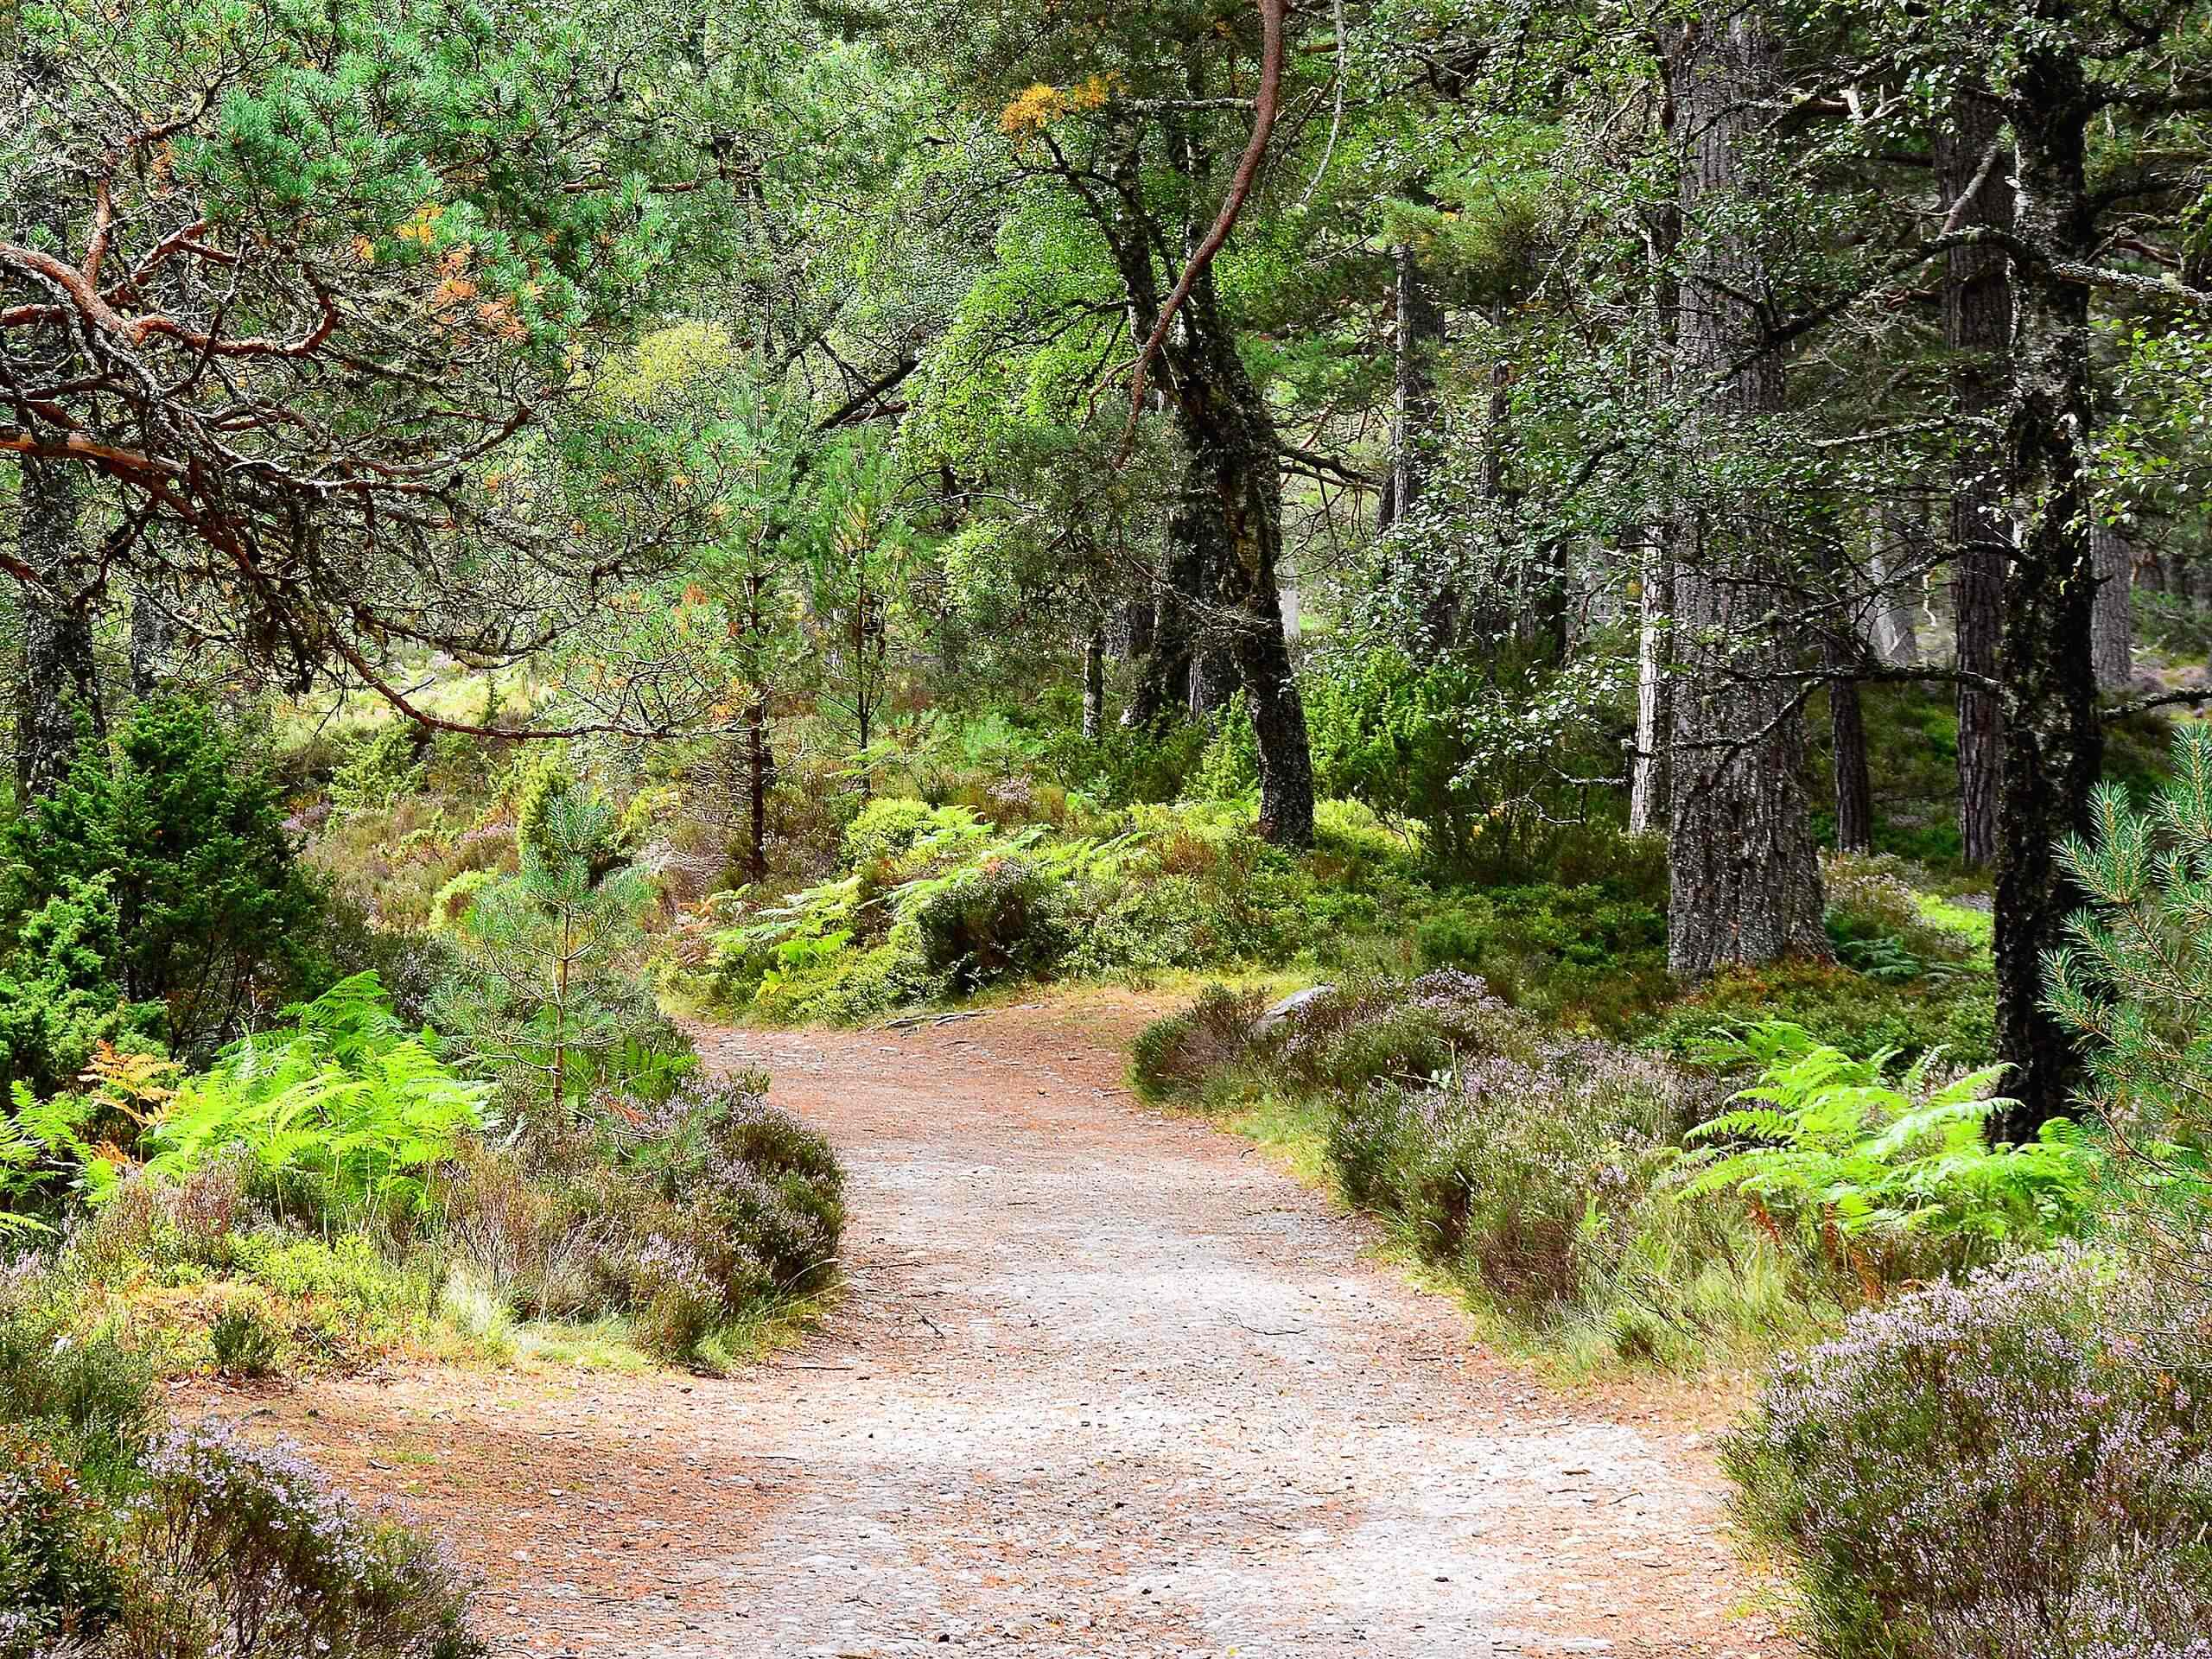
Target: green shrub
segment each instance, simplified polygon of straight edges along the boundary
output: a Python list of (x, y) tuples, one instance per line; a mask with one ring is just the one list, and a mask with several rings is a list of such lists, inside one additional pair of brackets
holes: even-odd
[(244, 1297), (232, 1300), (212, 1321), (208, 1331), (209, 1353), (217, 1371), (224, 1376), (254, 1380), (275, 1375), (283, 1369), (283, 1336), (258, 1299)]
[(132, 1659), (171, 1659), (175, 1656), (267, 1654), (327, 1656), (328, 1659), (472, 1659), (488, 1651), (469, 1626), (472, 1581), (438, 1546), (397, 1520), (366, 1514), (329, 1491), (319, 1473), (285, 1448), (251, 1446), (226, 1427), (212, 1425), (173, 1433), (147, 1459), (145, 1494), (134, 1503), (126, 1531), (120, 1650)]
[(46, 1442), (18, 1426), (0, 1427), (0, 1659), (35, 1659), (75, 1649), (99, 1636), (118, 1611), (120, 1593), (100, 1511), (81, 1490), (74, 1472)]
[(1662, 1052), (1687, 1058), (1719, 1029), (1738, 1029), (1766, 1020), (1802, 1027), (1815, 1039), (1862, 1058), (1885, 1049), (1910, 1061), (1939, 1048), (1946, 1063), (1971, 1066), (1987, 1065), (1996, 1058), (1993, 985), (1979, 974), (1926, 977), (1904, 984), (1883, 982), (1839, 964), (1793, 958), (1755, 968), (1724, 969), (1699, 990), (1663, 1009), (1630, 1022), (1627, 1034)]
[(2203, 1473), (2212, 1446), (2212, 1369), (2200, 1336), (2209, 1317), (2199, 1286), (2069, 1251), (2027, 1258), (1913, 1293), (1853, 1317), (1840, 1337), (1777, 1367), (1749, 1422), (1724, 1449), (1743, 1526), (1785, 1561), (1813, 1650), (1833, 1659), (2050, 1659), (2050, 1656), (2182, 1655), (2198, 1650), (2212, 1608), (2212, 1494)]
[(1150, 1022), (1136, 1037), (1131, 1048), (1130, 1075), (1136, 1090), (1146, 1098), (1158, 1100), (1195, 1092), (1211, 1077), (1242, 1056), (1249, 1047), (1267, 1001), (1262, 993), (1235, 991), (1221, 985), (1208, 985), (1191, 1007)]
[(277, 791), (207, 708), (187, 701), (156, 700), (139, 705), (109, 746), (87, 741), (57, 790), (35, 802), (7, 829), (7, 848), (21, 867), (26, 899), (34, 906), (85, 894), (88, 884), (105, 880), (114, 903), (119, 950), (105, 965), (128, 1001), (165, 1005), (168, 1044), (179, 1053), (204, 1050), (239, 1022), (254, 1002), (299, 984), (318, 898), (297, 867)]
[(890, 861), (906, 852), (933, 827), (934, 810), (927, 802), (910, 798), (886, 797), (870, 801), (846, 829), (841, 842), (841, 857), (844, 868), (856, 869), (874, 862)]
[(157, 1421), (159, 1411), (152, 1369), (145, 1358), (105, 1334), (86, 1335), (74, 1331), (67, 1301), (67, 1287), (28, 1277), (18, 1281), (0, 1306), (0, 1421), (34, 1430), (88, 1482), (105, 1487), (124, 1478)]
[(925, 971), (947, 976), (955, 988), (969, 992), (1010, 977), (1046, 974), (1064, 955), (1069, 944), (1069, 927), (1061, 901), (1060, 882), (1027, 860), (1011, 853), (931, 880), (911, 894), (901, 923), (912, 930)]

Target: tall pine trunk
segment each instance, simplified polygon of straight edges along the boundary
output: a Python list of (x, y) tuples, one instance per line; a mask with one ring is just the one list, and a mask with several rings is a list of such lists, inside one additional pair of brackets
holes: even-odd
[[(2096, 587), (2086, 448), (2094, 429), (2089, 290), (2044, 265), (2015, 270), (2013, 350), (2001, 461), (2015, 523), (2011, 577), (2005, 587), (2000, 654), (2004, 762), (1999, 811), (1994, 907), (1998, 1047), (2012, 1069), (2004, 1087), (2020, 1104), (1994, 1128), (1999, 1135), (2018, 1141), (2067, 1107), (2077, 1064), (2067, 1033), (2043, 1007), (2042, 955), (2061, 943), (2063, 921), (2075, 896), (2057, 865), (2054, 846), (2064, 835), (2088, 831), (2089, 796), (2101, 770), (2102, 744), (2090, 645)], [(2088, 261), (2095, 252), (2094, 216), (2086, 189), (2087, 93), (2079, 59), (2056, 48), (2031, 55), (2021, 66), (2015, 104), (2018, 234), (2052, 262)]]
[(82, 540), (83, 477), (75, 467), (26, 458), (21, 467), (20, 548), (23, 563), (40, 577), (41, 587), (23, 588), (24, 671), (18, 709), (16, 768), (19, 802), (50, 794), (66, 776), (78, 747), (81, 725), (97, 737), (105, 730), (95, 643), (95, 572)]
[(2124, 531), (2099, 516), (2091, 524), (2096, 584), (2093, 618), (2093, 663), (2096, 683), (2102, 692), (2124, 692), (2133, 685), (2133, 549)]
[(1192, 325), (1181, 349), (1169, 348), (1175, 363), (1172, 401), (1189, 458), (1190, 480), (1183, 502), (1205, 502), (1211, 510), (1192, 514), (1187, 531), (1202, 544), (1206, 645), (1217, 639), (1244, 692), (1258, 751), (1261, 791), (1259, 828), (1262, 837), (1282, 846), (1310, 846), (1313, 834), (1314, 789), (1306, 724), (1284, 626), (1276, 575), (1283, 547), (1281, 477), (1276, 435), (1259, 391), (1216, 321), (1210, 279), (1202, 280), (1192, 298)]
[[(1787, 533), (1737, 481), (1707, 483), (1686, 520), (1674, 578), (1674, 652), (1681, 673), (1675, 690), (1669, 851), (1669, 967), (1680, 979), (1697, 981), (1723, 966), (1824, 949), (1818, 863), (1800, 779), (1804, 753), (1796, 642), (1777, 638), (1770, 618), (1777, 583), (1789, 583)], [(1783, 408), (1783, 365), (1773, 353), (1754, 355), (1760, 321), (1747, 296), (1763, 286), (1755, 248), (1744, 236), (1712, 231), (1755, 185), (1740, 152), (1758, 110), (1779, 78), (1773, 41), (1753, 16), (1688, 31), (1677, 86), (1688, 144), (1684, 225), (1702, 226), (1705, 241), (1681, 296), (1679, 380), (1707, 458), (1756, 441), (1758, 424)]]
[[(1948, 253), (1942, 285), (1943, 336), (1951, 354), (1956, 412), (1965, 435), (1950, 489), (1949, 524), (1957, 668), (1984, 681), (1996, 677), (2004, 626), (2005, 574), (2012, 538), (1999, 487), (1999, 458), (1984, 432), (2003, 407), (2013, 304), (2009, 257), (1997, 250), (1967, 247)], [(1946, 210), (1974, 189), (1960, 224), (2011, 231), (2016, 213), (2005, 165), (1984, 166), (2003, 124), (1996, 106), (1968, 92), (1953, 101), (1950, 126), (1936, 134), (1935, 157), (1938, 188)], [(1995, 857), (2005, 734), (2000, 698), (1986, 686), (1962, 680), (1956, 696), (1961, 855), (1968, 865), (1981, 866)]]

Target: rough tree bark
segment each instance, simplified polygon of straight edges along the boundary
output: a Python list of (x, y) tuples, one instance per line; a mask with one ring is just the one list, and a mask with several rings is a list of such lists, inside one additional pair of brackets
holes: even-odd
[(2095, 682), (2102, 692), (2123, 692), (2133, 685), (2133, 547), (2123, 530), (2099, 517), (2091, 524), (2094, 563), (2097, 585), (2093, 613), (2092, 655)]
[(1836, 849), (1847, 853), (1870, 853), (1873, 849), (1872, 792), (1866, 728), (1859, 683), (1852, 675), (1850, 657), (1831, 648), (1828, 654), (1833, 771), (1834, 774)]
[(82, 516), (84, 479), (79, 468), (26, 457), (21, 467), (20, 548), (23, 563), (40, 576), (42, 588), (23, 588), (24, 655), (17, 727), (16, 778), (20, 801), (48, 795), (65, 778), (78, 747), (81, 721), (96, 737), (104, 734), (105, 724), (95, 645), (96, 573), (83, 542)]
[[(2009, 257), (1997, 250), (1963, 246), (1948, 254), (1942, 287), (1943, 338), (1954, 358), (1952, 374), (1956, 411), (1967, 434), (1952, 484), (1949, 518), (1957, 666), (1963, 674), (1991, 679), (1998, 671), (2011, 527), (2003, 506), (1994, 447), (1980, 435), (2002, 410), (2014, 303)], [(1969, 92), (1954, 100), (1949, 127), (1938, 129), (1934, 149), (1938, 188), (1946, 213), (1966, 198), (1958, 224), (2010, 232), (2017, 213), (2005, 166), (1988, 164), (2004, 124), (1998, 107)], [(1996, 855), (2004, 732), (1999, 697), (1984, 686), (1961, 681), (1957, 696), (1961, 856), (1971, 866), (1986, 864)]]
[(1669, 817), (1673, 684), (1665, 660), (1666, 639), (1673, 608), (1673, 565), (1669, 537), (1663, 531), (1653, 532), (1649, 544), (1641, 550), (1640, 567), (1637, 751), (1631, 775), (1629, 830), (1640, 836), (1664, 827)]
[(1086, 637), (1083, 646), (1083, 679), (1082, 730), (1085, 741), (1095, 743), (1102, 740), (1104, 730), (1104, 667), (1105, 645), (1103, 628), (1094, 626)]
[(129, 683), (132, 698), (142, 702), (157, 694), (166, 677), (170, 650), (171, 625), (168, 616), (149, 594), (140, 588), (132, 594), (129, 639)]
[(2014, 322), (2001, 465), (2014, 519), (2012, 569), (2005, 587), (1999, 655), (2004, 758), (1999, 810), (1994, 905), (1998, 1047), (2012, 1069), (2004, 1087), (2020, 1103), (1992, 1127), (1999, 1137), (2018, 1141), (2067, 1107), (2078, 1063), (2067, 1033), (2043, 1007), (2042, 954), (2056, 945), (2074, 894), (2056, 861), (2056, 842), (2088, 828), (2088, 802), (2103, 760), (2090, 642), (2096, 584), (2085, 447), (2094, 429), (2089, 289), (2054, 273), (2049, 262), (2089, 261), (2096, 251), (2095, 217), (2086, 188), (2086, 138), (2092, 103), (2079, 57), (2056, 47), (2024, 56), (2009, 110), (2017, 142), (2017, 233), (2047, 262), (2017, 265), (2012, 275)]
[[(1796, 643), (1777, 638), (1770, 620), (1776, 583), (1789, 582), (1785, 531), (1727, 484), (1689, 511), (1674, 581), (1675, 655), (1681, 673), (1675, 688), (1669, 849), (1669, 967), (1679, 979), (1700, 980), (1725, 964), (1825, 950), (1818, 861), (1800, 782), (1804, 746)], [(1753, 439), (1757, 423), (1783, 408), (1783, 365), (1775, 353), (1751, 354), (1760, 336), (1754, 296), (1763, 285), (1755, 249), (1742, 237), (1709, 232), (1681, 293), (1680, 385), (1701, 400), (1693, 411), (1707, 452)], [(1754, 16), (1740, 15), (1685, 30), (1677, 82), (1688, 147), (1684, 190), (1686, 226), (1712, 220), (1726, 200), (1753, 187), (1741, 154), (1760, 103), (1779, 76), (1774, 41)]]

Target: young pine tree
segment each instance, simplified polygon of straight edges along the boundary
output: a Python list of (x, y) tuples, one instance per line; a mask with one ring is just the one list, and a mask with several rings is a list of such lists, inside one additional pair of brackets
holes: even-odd
[(479, 1065), (501, 1078), (525, 1111), (563, 1112), (603, 1076), (609, 1058), (650, 1012), (645, 994), (623, 969), (623, 958), (639, 938), (641, 914), (652, 897), (651, 880), (622, 855), (613, 808), (557, 776), (530, 792), (519, 817), (520, 868), (517, 874), (482, 888), (458, 925), (472, 968), (441, 1011)]

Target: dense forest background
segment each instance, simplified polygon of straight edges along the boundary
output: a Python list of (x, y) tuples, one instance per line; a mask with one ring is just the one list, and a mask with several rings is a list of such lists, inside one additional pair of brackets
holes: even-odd
[[(2005, 1343), (2058, 1329), (2092, 1370), (2136, 1336), (2158, 1359), (2082, 1443), (2101, 1449), (2156, 1418), (2173, 1468), (2202, 1441), (2196, 1329), (2212, 912), (2212, 561), (2205, 517), (2212, 62), (2200, 9), (2090, 0), (1841, 0), (1726, 9), (1521, 0), (648, 4), (58, 0), (1, 19), (0, 644), (15, 688), (0, 1057), (15, 1102), (0, 1164), (35, 1340), (103, 1325), (149, 1274), (200, 1294), (152, 1366), (282, 1369), (436, 1329), (496, 1351), (522, 1325), (605, 1319), (661, 1360), (734, 1363), (834, 1278), (842, 1178), (827, 1144), (764, 1104), (761, 1079), (710, 1080), (673, 1016), (868, 1024), (1044, 978), (1214, 987), (1138, 1046), (1146, 1092), (1264, 1112), (1516, 1332), (1587, 1363), (1735, 1362), (1864, 1316), (1899, 1352), (1942, 1339), (1895, 1308), (1931, 1281)], [(1798, 1562), (1817, 1640), (1859, 1653), (1894, 1619), (1930, 1653), (1997, 1616), (1884, 1561), (1875, 1521), (1824, 1504), (1820, 1445), (1890, 1433), (1903, 1377), (1859, 1349), (1782, 1374), (1732, 1456), (1749, 1522)], [(1987, 1592), (2075, 1645), (1976, 1636), (1975, 1653), (2088, 1652), (2110, 1618), (2202, 1628), (2202, 1486), (2144, 1473), (2123, 1500), (2057, 1483), (2100, 1515), (2064, 1579)], [(8, 1455), (188, 1484), (248, 1450), (197, 1440), (144, 1465), (145, 1401)], [(2050, 1470), (1959, 1475), (1977, 1382), (1929, 1408), (1891, 1474), (2041, 1488)], [(104, 1618), (184, 1593), (125, 1573)], [(2166, 1563), (2147, 1588), (2113, 1566), (2139, 1546)]]

